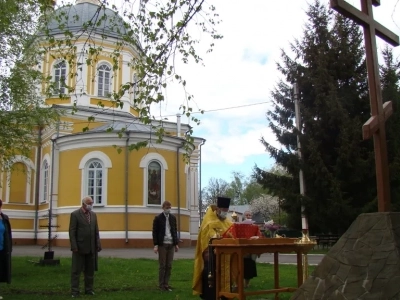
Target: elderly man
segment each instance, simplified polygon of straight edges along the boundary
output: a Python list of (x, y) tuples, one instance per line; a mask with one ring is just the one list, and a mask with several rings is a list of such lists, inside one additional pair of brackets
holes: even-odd
[(214, 228), (218, 228), (224, 233), (233, 223), (227, 219), (227, 215), (230, 203), (230, 198), (222, 197), (218, 197), (216, 206), (212, 205), (208, 208), (201, 225), (198, 236), (195, 257), (193, 281), (193, 285), (192, 287), (194, 295), (200, 295), (201, 299), (212, 300), (216, 300), (216, 295), (215, 284), (211, 287), (209, 287), (208, 280), (208, 265), (209, 257), (208, 248), (209, 240), (216, 234)]
[(84, 274), (85, 294), (91, 295), (95, 294), (93, 290), (94, 272), (97, 268), (97, 252), (101, 251), (101, 246), (100, 242), (99, 231), (96, 214), (92, 211), (93, 207), (93, 202), (92, 198), (87, 196), (82, 201), (82, 206), (78, 209), (72, 212), (70, 217), (69, 234), (72, 256), (71, 281), (71, 292), (73, 298), (79, 297), (79, 287), (80, 275), (83, 270)]

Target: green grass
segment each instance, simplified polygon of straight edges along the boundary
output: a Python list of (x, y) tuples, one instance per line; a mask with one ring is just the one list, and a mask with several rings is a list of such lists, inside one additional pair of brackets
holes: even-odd
[[(162, 292), (157, 289), (158, 265), (157, 260), (138, 259), (100, 258), (99, 265), (99, 271), (95, 273), (95, 280), (94, 287), (96, 296), (82, 296), (81, 299), (105, 299), (144, 300), (148, 299), (155, 300), (187, 300), (200, 298), (192, 295), (191, 284), (192, 286), (193, 260), (174, 260), (170, 283), (174, 288), (174, 292)], [(6, 300), (33, 299), (50, 299), (54, 300), (70, 298), (70, 275), (71, 259), (62, 257), (60, 266), (39, 266), (32, 262), (38, 259), (30, 257), (13, 257), (12, 281), (10, 285), (0, 283), (0, 294)], [(273, 265), (257, 263), (258, 277), (252, 280), (250, 290), (273, 288)], [(280, 265), (280, 280), (281, 286), (296, 286), (297, 279), (296, 266), (288, 265)], [(247, 299), (272, 299), (273, 295), (247, 297)], [(280, 299), (289, 299), (291, 294), (281, 294)], [(83, 287), (83, 274), (82, 276), (81, 291)], [(315, 267), (309, 267), (311, 271)]]

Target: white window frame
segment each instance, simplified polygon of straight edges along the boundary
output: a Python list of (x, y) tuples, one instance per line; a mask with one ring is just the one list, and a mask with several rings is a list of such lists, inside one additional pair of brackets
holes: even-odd
[[(97, 71), (97, 85), (96, 89), (97, 93), (97, 96), (100, 97), (110, 98), (112, 94), (112, 87), (113, 73), (112, 68), (110, 64), (106, 62), (101, 62), (98, 64)], [(105, 83), (105, 76), (100, 77), (101, 73), (103, 73), (104, 71), (104, 75), (108, 73), (109, 75), (108, 93), (105, 88), (107, 86)], [(101, 68), (109, 68), (109, 70), (104, 70)], [(102, 86), (101, 90), (100, 91), (100, 86)]]
[[(49, 186), (50, 188), (50, 172), (51, 174), (50, 165), (50, 157), (47, 153), (43, 158), (41, 166), (40, 183), (40, 190), (39, 195), (40, 199), (39, 203), (45, 203), (49, 202), (50, 198), (49, 195), (50, 191)], [(45, 164), (47, 164), (47, 179), (46, 176), (46, 171), (44, 168)]]
[(87, 196), (88, 186), (88, 168), (90, 164), (94, 161), (99, 161), (102, 165), (102, 203), (96, 203), (96, 199), (94, 199), (94, 206), (102, 207), (107, 205), (108, 169), (112, 168), (112, 163), (109, 157), (104, 153), (100, 151), (93, 151), (86, 154), (81, 160), (79, 164), (79, 168), (81, 171), (81, 199)]
[[(66, 90), (67, 72), (67, 63), (63, 60), (59, 60), (54, 63), (53, 69), (54, 87), (53, 95), (54, 94), (66, 94)], [(59, 69), (60, 73), (58, 76), (56, 73)], [(64, 76), (64, 81), (60, 81), (63, 77), (63, 74)], [(59, 67), (60, 64), (63, 64), (63, 66)], [(64, 74), (63, 73), (64, 70)]]
[[(165, 180), (166, 176), (165, 171), (169, 170), (168, 169), (168, 165), (164, 157), (157, 153), (149, 153), (143, 157), (140, 162), (139, 167), (143, 169), (143, 205), (146, 206), (153, 206), (160, 207), (165, 200)], [(149, 164), (153, 161), (155, 161), (159, 163), (161, 167), (161, 203), (159, 204), (150, 204), (149, 205), (147, 195), (148, 197), (148, 168)]]

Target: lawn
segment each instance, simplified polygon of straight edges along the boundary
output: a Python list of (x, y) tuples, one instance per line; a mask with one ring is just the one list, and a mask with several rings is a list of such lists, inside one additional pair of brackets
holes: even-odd
[[(81, 299), (146, 300), (187, 300), (200, 298), (192, 295), (191, 287), (192, 283), (193, 261), (184, 259), (174, 261), (170, 284), (174, 287), (173, 292), (162, 292), (157, 289), (158, 265), (157, 260), (140, 259), (100, 258), (99, 265), (99, 270), (95, 275), (95, 296), (82, 296)], [(26, 257), (13, 257), (12, 284), (8, 285), (0, 283), (0, 294), (5, 300), (32, 299), (65, 299), (70, 298), (70, 270), (71, 262), (70, 258), (61, 258), (60, 266), (40, 266), (35, 264), (38, 258)], [(273, 265), (257, 263), (258, 277), (252, 280), (250, 289), (273, 288)], [(280, 272), (281, 286), (296, 286), (296, 266), (288, 265), (280, 265)], [(247, 297), (247, 299), (272, 299), (273, 295)], [(281, 294), (280, 299), (289, 299), (291, 294)], [(83, 280), (80, 288), (83, 289)], [(311, 271), (315, 267), (309, 267)]]

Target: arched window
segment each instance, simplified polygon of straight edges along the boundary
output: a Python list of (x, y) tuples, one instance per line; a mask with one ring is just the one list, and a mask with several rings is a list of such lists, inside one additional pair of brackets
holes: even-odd
[(48, 193), (49, 189), (49, 165), (46, 159), (43, 163), (42, 165), (41, 176), (41, 183), (40, 198), (40, 202), (47, 202), (49, 199)]
[(107, 195), (108, 169), (112, 168), (112, 163), (109, 157), (104, 153), (100, 151), (93, 151), (84, 155), (79, 164), (79, 168), (82, 172), (81, 199), (86, 196), (91, 196), (94, 202), (94, 205), (99, 206), (103, 206), (107, 205)]
[(54, 93), (57, 94), (65, 94), (66, 90), (66, 65), (65, 61), (59, 61), (54, 67)]
[(160, 154), (156, 153), (148, 153), (142, 158), (139, 166), (143, 169), (144, 173), (144, 194), (143, 205), (161, 205), (164, 200), (165, 202), (165, 183), (166, 171), (168, 170), (168, 166), (166, 160)]
[(111, 68), (109, 65), (105, 64), (101, 64), (98, 68), (98, 96), (105, 97), (110, 97), (111, 93)]
[(148, 165), (148, 194), (147, 196), (148, 200), (148, 204), (156, 205), (160, 205), (162, 202), (162, 183), (161, 164), (157, 161), (151, 161)]
[(30, 204), (34, 202), (31, 196), (32, 185), (34, 184), (34, 180), (32, 176), (32, 171), (35, 171), (35, 166), (32, 161), (28, 158), (20, 155), (16, 155), (13, 160), (11, 170), (7, 171), (7, 175), (5, 187), (6, 188), (5, 197), (5, 203), (12, 202), (17, 203)]
[(103, 165), (101, 161), (96, 159), (88, 162), (86, 170), (86, 195), (92, 197), (94, 204), (103, 205), (103, 189), (104, 185), (103, 180)]

